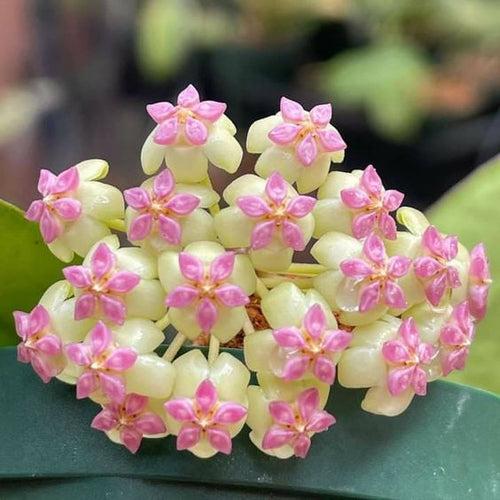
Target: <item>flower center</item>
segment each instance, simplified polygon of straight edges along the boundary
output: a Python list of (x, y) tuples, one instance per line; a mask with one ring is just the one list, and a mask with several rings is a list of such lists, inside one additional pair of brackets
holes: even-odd
[(179, 106), (178, 105), (177, 109), (174, 114), (176, 115), (180, 123), (185, 124), (188, 118), (194, 118), (195, 114), (191, 109)]

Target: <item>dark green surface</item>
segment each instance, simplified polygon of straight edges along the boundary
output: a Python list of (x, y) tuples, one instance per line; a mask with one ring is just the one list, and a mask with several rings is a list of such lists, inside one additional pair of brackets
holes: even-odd
[(404, 415), (392, 419), (366, 414), (359, 407), (363, 391), (348, 391), (336, 385), (327, 408), (336, 415), (338, 422), (331, 431), (315, 436), (309, 456), (306, 460), (294, 459), (283, 461), (263, 455), (248, 442), (246, 427), (234, 442), (234, 453), (229, 457), (219, 456), (204, 462), (187, 452), (175, 452), (175, 439), (146, 440), (136, 457), (107, 440), (101, 433), (90, 428), (89, 423), (99, 408), (88, 401), (76, 401), (71, 387), (56, 381), (45, 387), (28, 366), (17, 363), (14, 348), (2, 348), (0, 352), (0, 407), (2, 414), (0, 437), (0, 479), (0, 498), (21, 498), (29, 493), (31, 498), (158, 498), (168, 493), (174, 498), (209, 497), (234, 498), (274, 495), (280, 499), (295, 495), (310, 498), (312, 494), (424, 499), (500, 499), (500, 399), (485, 392), (463, 386), (442, 382), (431, 384), (428, 397), (416, 399)]
[(0, 246), (0, 346), (16, 344), (19, 340), (14, 331), (12, 315), (13, 310), (20, 310), (29, 311), (37, 304), (40, 297), (47, 288), (54, 282), (63, 278), (61, 271), (65, 264), (56, 259), (48, 249), (42, 239), (37, 224), (27, 221), (20, 209), (0, 199), (0, 232), (2, 239)]

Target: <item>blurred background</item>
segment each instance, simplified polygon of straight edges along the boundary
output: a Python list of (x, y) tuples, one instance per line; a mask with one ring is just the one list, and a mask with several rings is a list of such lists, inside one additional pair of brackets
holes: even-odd
[[(382, 175), (385, 186), (406, 192), (405, 203), (425, 210), (453, 186), (500, 151), (500, 1), (494, 0), (17, 0), (0, 0), (0, 197), (25, 208), (36, 195), (36, 175), (41, 167), (58, 172), (86, 158), (104, 158), (111, 164), (110, 182), (124, 188), (139, 184), (144, 178), (139, 161), (140, 147), (153, 125), (145, 111), (145, 104), (171, 99), (190, 82), (207, 98), (228, 102), (228, 114), (238, 126), (238, 137), (243, 144), (248, 126), (256, 119), (277, 112), (281, 95), (300, 101), (307, 109), (321, 102), (333, 102), (335, 124), (348, 144), (346, 160), (339, 168), (349, 170), (373, 163)], [(499, 230), (500, 162), (494, 162), (477, 183), (447, 198), (429, 212), (444, 232), (456, 232), (469, 247), (484, 238), (491, 256), (500, 246)], [(500, 343), (493, 335), (500, 320), (500, 298), (494, 302), (481, 346), (477, 347), (469, 381), (500, 392)], [(240, 171), (251, 171), (256, 157), (246, 154)], [(215, 168), (219, 189), (230, 181), (230, 176)], [(488, 357), (496, 362), (496, 380), (485, 361)], [(494, 258), (493, 267), (500, 269), (500, 259)]]

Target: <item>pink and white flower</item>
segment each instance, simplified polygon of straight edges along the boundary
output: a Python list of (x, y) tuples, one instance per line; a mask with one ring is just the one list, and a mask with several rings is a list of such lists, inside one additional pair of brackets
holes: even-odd
[(139, 283), (141, 278), (138, 274), (116, 269), (116, 259), (114, 254), (106, 243), (100, 243), (91, 255), (90, 268), (84, 265), (67, 267), (63, 271), (65, 278), (77, 289), (83, 291), (77, 298), (75, 309), (75, 320), (83, 319), (102, 314), (107, 319), (117, 324), (122, 324), (125, 320), (127, 311), (123, 296), (135, 288)]
[(65, 349), (69, 359), (78, 366), (84, 367), (83, 373), (79, 376), (76, 386), (76, 397), (80, 399), (88, 397), (100, 389), (104, 395), (114, 402), (122, 402), (127, 391), (121, 374), (133, 366), (137, 359), (137, 352), (131, 347), (117, 347), (113, 340), (112, 333), (103, 322), (99, 321), (89, 334), (89, 340), (85, 342), (68, 344)]
[(453, 370), (463, 370), (469, 353), (470, 346), (474, 338), (474, 324), (473, 317), (470, 310), (469, 302), (465, 301), (455, 307), (449, 321), (441, 330), (440, 336), (441, 350), (441, 356), (443, 375), (446, 376)]
[(372, 232), (364, 241), (362, 252), (362, 258), (352, 258), (344, 260), (340, 263), (340, 269), (345, 276), (360, 284), (359, 295), (359, 311), (363, 313), (372, 309), (382, 302), (389, 308), (402, 309), (407, 308), (407, 303), (403, 289), (396, 283), (399, 279), (408, 273), (412, 262), (410, 258), (403, 256), (395, 256), (388, 258), (383, 241)]
[(423, 232), (421, 244), (425, 255), (414, 260), (414, 271), (416, 276), (423, 282), (426, 298), (434, 306), (438, 306), (445, 294), (450, 291), (461, 286), (461, 281), (457, 267), (450, 263), (457, 257), (458, 251), (458, 240), (456, 236), (449, 236), (443, 237), (434, 226), (430, 226)]
[(489, 267), (489, 263), (484, 246), (481, 242), (473, 248), (470, 253), (469, 283), (468, 294), (468, 298), (471, 314), (479, 321), (483, 319), (486, 314), (489, 290), (492, 282)]
[(344, 205), (354, 212), (354, 216), (352, 222), (352, 233), (357, 239), (367, 237), (371, 232), (375, 231), (384, 237), (392, 240), (396, 239), (396, 222), (389, 213), (398, 209), (403, 201), (404, 194), (396, 190), (385, 190), (380, 178), (374, 167), (370, 164), (362, 173), (358, 186), (341, 189), (340, 196)]
[(316, 433), (325, 431), (336, 422), (335, 417), (326, 411), (320, 409), (320, 396), (317, 388), (309, 388), (299, 394), (296, 402), (292, 404), (282, 401), (272, 401), (269, 405), (269, 412), (274, 422), (264, 435), (262, 443), (262, 450), (268, 450), (290, 445), (293, 449), (294, 456), (305, 458), (311, 445), (311, 436)]
[(44, 383), (48, 383), (51, 379), (59, 374), (64, 368), (65, 362), (62, 350), (62, 342), (60, 338), (52, 329), (49, 313), (43, 306), (39, 304), (29, 313), (25, 313), (17, 310), (13, 313), (15, 321), (16, 331), (22, 341), (17, 347), (17, 357), (20, 362), (26, 363), (30, 363), (35, 371)]
[(39, 222), (41, 234), (49, 249), (60, 259), (66, 262), (72, 261), (75, 252), (83, 257), (93, 244), (110, 233), (106, 221), (123, 217), (123, 199), (119, 190), (115, 187), (93, 181), (105, 177), (109, 168), (107, 163), (101, 160), (88, 160), (70, 168), (57, 175), (45, 169), (41, 169), (38, 184), (38, 190), (43, 198), (32, 202), (25, 215), (28, 220)]
[(207, 378), (196, 388), (195, 398), (178, 398), (165, 402), (165, 410), (176, 420), (183, 423), (177, 436), (177, 449), (182, 450), (192, 448), (198, 444), (202, 439), (206, 439), (211, 446), (219, 452), (230, 455), (232, 448), (232, 443), (228, 425), (233, 425), (245, 420), (247, 413), (246, 407), (238, 403), (225, 401), (221, 403), (215, 385)]
[(308, 310), (304, 318), (302, 329), (294, 326), (280, 328), (273, 330), (272, 334), (276, 342), (283, 351), (286, 361), (281, 371), (278, 375), (285, 380), (295, 380), (303, 377), (309, 369), (317, 379), (329, 385), (333, 384), (336, 372), (335, 365), (332, 359), (332, 354), (339, 353), (344, 350), (352, 339), (352, 335), (342, 330), (333, 330), (327, 329), (327, 320), (322, 308), (319, 304), (314, 304)]
[(382, 348), (382, 353), (385, 360), (390, 364), (391, 368), (389, 371), (387, 381), (387, 387), (391, 395), (397, 396), (410, 388), (418, 395), (425, 396), (427, 388), (427, 374), (425, 370), (426, 365), (429, 365), (436, 353), (435, 348), (430, 344), (421, 341), (420, 336), (413, 318), (408, 318), (402, 322), (398, 332), (399, 338), (385, 342)]
[(115, 438), (127, 448), (130, 452), (135, 454), (139, 448), (143, 437), (165, 434), (167, 431), (164, 421), (155, 413), (148, 410), (148, 406), (149, 398), (141, 395), (132, 393), (127, 395), (122, 402), (110, 402), (105, 405), (100, 413), (96, 415), (91, 424), (92, 428), (105, 432), (111, 437)]
[(236, 129), (233, 124), (224, 114), (226, 107), (225, 103), (214, 101), (201, 101), (198, 92), (193, 85), (188, 85), (178, 96), (176, 105), (169, 102), (160, 102), (146, 106), (147, 112), (157, 124), (145, 142), (141, 154), (141, 161), (144, 171), (148, 174), (155, 174), (164, 159), (178, 182), (200, 182), (207, 177), (208, 162), (231, 173), (236, 171), (242, 159), (242, 150), (234, 136)]

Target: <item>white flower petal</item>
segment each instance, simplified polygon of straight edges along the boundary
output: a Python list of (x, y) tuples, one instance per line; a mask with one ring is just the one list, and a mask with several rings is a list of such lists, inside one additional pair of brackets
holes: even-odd
[(297, 189), (300, 194), (308, 193), (315, 190), (324, 183), (329, 171), (331, 161), (330, 155), (326, 153), (323, 153), (318, 155), (314, 162), (310, 166), (302, 168), (297, 179)]
[(175, 178), (176, 182), (181, 183), (195, 183), (200, 182), (207, 178), (208, 166), (208, 161), (201, 148), (193, 146), (170, 146), (165, 149), (164, 155), (166, 164), (171, 171)]
[(323, 296), (325, 300), (332, 309), (338, 310), (339, 308), (336, 302), (336, 292), (344, 277), (340, 271), (334, 270), (328, 270), (313, 278), (313, 287)]
[(242, 328), (247, 318), (246, 310), (243, 306), (231, 308), (222, 305), (218, 307), (218, 316), (217, 321), (213, 327), (211, 333), (218, 338), (221, 343), (225, 343), (232, 339)]
[(306, 311), (305, 300), (304, 296), (300, 289), (292, 283), (288, 282), (279, 285), (273, 289), (262, 299), (261, 304), (262, 311), (271, 327), (274, 329), (286, 326), (300, 326)]
[(72, 249), (61, 239), (63, 238), (57, 238), (51, 243), (47, 244), (47, 246), (52, 253), (60, 260), (63, 262), (68, 263), (72, 261), (74, 257), (74, 253)]
[(86, 256), (92, 246), (103, 238), (110, 234), (110, 230), (104, 223), (82, 214), (75, 222), (68, 224), (66, 231), (61, 237), (61, 241), (64, 243), (76, 253), (81, 256)]
[(268, 137), (269, 132), (276, 126), (283, 122), (283, 120), (280, 115), (272, 115), (258, 120), (252, 123), (248, 131), (246, 142), (246, 148), (249, 153), (262, 153), (267, 147), (271, 147), (273, 143)]
[(107, 176), (109, 169), (109, 165), (106, 161), (99, 159), (91, 159), (80, 162), (76, 166), (79, 172), (79, 176), (81, 181), (91, 181), (103, 179)]
[(361, 176), (351, 173), (338, 171), (334, 171), (329, 173), (324, 184), (318, 189), (318, 199), (340, 199), (340, 192), (344, 189), (357, 186)]
[(93, 181), (82, 182), (76, 192), (75, 198), (79, 200), (82, 204), (82, 209), (83, 213), (96, 219), (102, 221), (123, 218), (124, 214), (124, 201), (121, 191), (115, 187), (104, 183)]
[(172, 364), (159, 357), (156, 353), (149, 354), (140, 354), (131, 368), (124, 372), (124, 376), (126, 383), (128, 393), (136, 393), (155, 398), (165, 398), (169, 397), (173, 389), (176, 376), (176, 372)]
[(226, 129), (230, 134), (234, 136), (236, 134), (237, 130), (235, 125), (232, 121), (227, 115), (223, 114), (213, 125), (215, 127), (222, 127)]
[(62, 340), (65, 343), (82, 341), (95, 323), (94, 319), (76, 320), (74, 318), (74, 307), (76, 299), (72, 298), (67, 300), (54, 310), (50, 311), (51, 321), (55, 331)]
[(176, 329), (190, 340), (195, 340), (201, 333), (201, 329), (196, 320), (196, 312), (195, 305), (183, 308), (170, 308), (168, 313), (171, 323)]
[(176, 373), (176, 383), (172, 394), (172, 398), (183, 397), (194, 397), (197, 388), (201, 382), (209, 377), (209, 371), (207, 359), (199, 349), (193, 349), (178, 357), (173, 363)]
[(340, 199), (326, 199), (318, 201), (314, 210), (313, 213), (315, 221), (314, 237), (319, 238), (328, 232), (335, 231), (345, 233), (351, 236), (352, 216), (351, 212), (345, 207)]
[(314, 245), (311, 250), (311, 255), (321, 264), (332, 269), (339, 269), (340, 263), (344, 260), (349, 258), (358, 257), (362, 249), (362, 245), (360, 241), (349, 235), (338, 232), (329, 232), (320, 238)]
[(377, 386), (369, 389), (366, 394), (361, 404), (362, 409), (368, 412), (386, 416), (396, 416), (402, 413), (409, 405), (413, 399), (414, 393), (410, 388), (398, 396), (392, 396), (387, 390), (386, 386)]
[(196, 241), (216, 241), (216, 236), (213, 217), (208, 212), (202, 209), (195, 209), (192, 213), (179, 219), (179, 224), (180, 222), (182, 232), (181, 245), (186, 246)]
[(272, 330), (268, 329), (266, 330), (258, 331), (244, 337), (244, 350), (245, 362), (249, 369), (253, 371), (266, 371), (270, 370), (269, 360), (278, 352), (278, 347), (272, 335)]
[(206, 143), (202, 148), (208, 159), (212, 164), (230, 173), (235, 173), (241, 163), (243, 152), (241, 147), (238, 142), (226, 129), (214, 127), (208, 138)]
[(157, 263), (155, 258), (139, 248), (123, 247), (115, 251), (115, 255), (117, 260), (117, 264), (119, 268), (138, 274), (142, 279), (153, 279), (158, 277)]
[(286, 247), (280, 242), (273, 242), (268, 246), (259, 250), (251, 250), (249, 254), (255, 269), (270, 272), (282, 272), (287, 270), (290, 266), (292, 262), (294, 251), (290, 248)]
[(61, 306), (71, 293), (72, 289), (71, 285), (65, 280), (60, 280), (53, 284), (47, 289), (39, 300), (39, 304), (49, 311)]
[(222, 243), (227, 248), (245, 248), (250, 246), (252, 230), (256, 223), (256, 221), (248, 217), (237, 207), (228, 207), (221, 210), (214, 218), (214, 224), (217, 235)]
[(235, 256), (235, 262), (232, 273), (227, 281), (232, 284), (239, 286), (248, 295), (255, 293), (256, 283), (256, 276), (250, 259), (245, 255), (239, 254)]
[(113, 331), (115, 340), (120, 346), (133, 347), (138, 353), (143, 354), (151, 352), (159, 346), (165, 339), (164, 333), (151, 321), (136, 318), (126, 320), (122, 326), (114, 326)]
[(343, 352), (338, 365), (338, 379), (340, 384), (345, 387), (352, 388), (360, 388), (371, 387), (382, 382), (387, 375), (387, 366), (381, 353), (381, 351), (372, 347), (360, 347), (350, 348)]
[(158, 320), (165, 314), (166, 308), (164, 304), (165, 293), (159, 281), (157, 280), (148, 280), (142, 279), (137, 286), (125, 295), (125, 301), (127, 308), (127, 317), (136, 317), (154, 320)]
[(255, 165), (255, 172), (260, 176), (266, 178), (270, 176), (274, 171), (278, 171), (284, 178), (288, 182), (292, 184), (297, 180), (303, 167), (297, 159), (294, 150), (290, 148), (284, 148), (276, 146), (271, 146), (264, 151), (259, 157)]
[(210, 367), (210, 378), (216, 386), (220, 401), (231, 401), (246, 405), (247, 401), (246, 391), (250, 378), (250, 373), (247, 367), (239, 360), (227, 352), (222, 352)]
[(178, 253), (173, 251), (167, 251), (160, 255), (158, 259), (158, 269), (160, 281), (165, 290), (168, 292), (177, 286), (183, 284), (185, 280), (180, 271), (178, 261)]
[(194, 195), (200, 198), (200, 203), (199, 208), (208, 208), (215, 204), (219, 202), (220, 197), (216, 191), (205, 185), (192, 183), (193, 184), (178, 183), (176, 186), (176, 192), (181, 193), (189, 193)]
[(264, 194), (266, 182), (265, 180), (253, 174), (246, 174), (237, 178), (226, 187), (223, 193), (224, 200), (230, 205), (236, 205), (236, 200), (241, 196), (253, 195), (260, 196)]
[(165, 146), (159, 145), (154, 142), (153, 138), (156, 132), (156, 126), (145, 140), (141, 150), (141, 163), (143, 170), (147, 175), (151, 175), (157, 172), (163, 161), (167, 147)]

